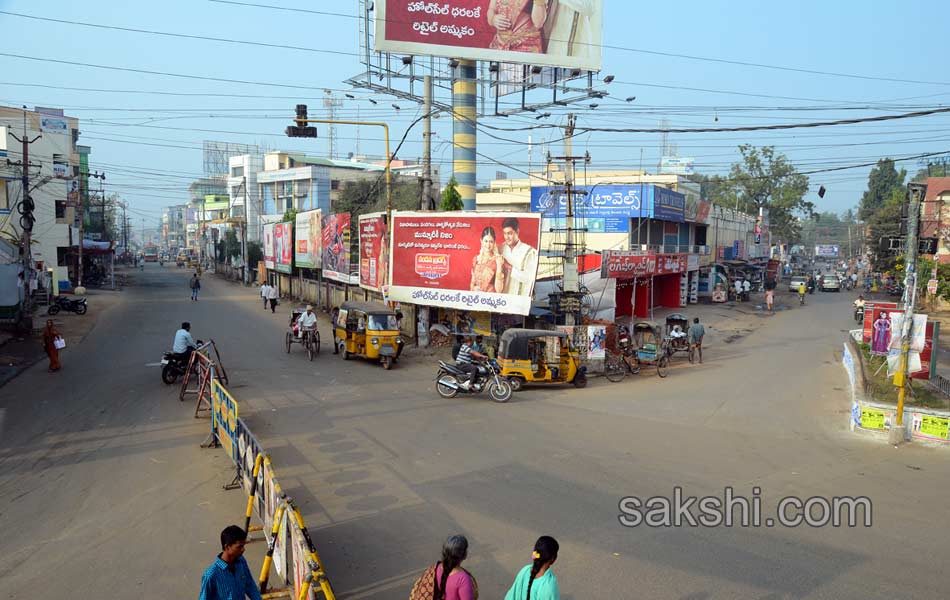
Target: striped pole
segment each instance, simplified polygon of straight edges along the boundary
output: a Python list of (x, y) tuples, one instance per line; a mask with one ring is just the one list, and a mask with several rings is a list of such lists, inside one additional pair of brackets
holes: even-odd
[(476, 62), (462, 60), (458, 67), (458, 76), (453, 83), (453, 173), (456, 179), (464, 210), (476, 210), (476, 108), (477, 104), (476, 83)]

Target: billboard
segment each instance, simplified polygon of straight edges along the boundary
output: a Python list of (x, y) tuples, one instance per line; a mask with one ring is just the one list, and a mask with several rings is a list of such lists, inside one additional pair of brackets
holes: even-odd
[(393, 214), (389, 296), (390, 300), (432, 306), (476, 311), (526, 315), (530, 311), (538, 265), (540, 233), (540, 215), (527, 213), (398, 212)]
[(275, 268), (274, 237), (274, 232), (275, 224), (263, 224), (263, 250), (265, 267), (272, 270)]
[(836, 258), (839, 254), (839, 245), (815, 245), (815, 256), (818, 257)]
[(386, 284), (388, 269), (389, 239), (388, 239), (385, 214), (381, 213), (360, 215), (359, 222), (359, 283), (362, 288), (381, 292)]
[(690, 175), (694, 173), (694, 157), (682, 157), (662, 156), (660, 164), (660, 173), (663, 174)]
[(319, 209), (296, 214), (294, 260), (296, 266), (304, 268), (320, 268), (322, 263), (322, 211)]
[(376, 0), (375, 5), (375, 50), (395, 53), (442, 56), (452, 58), (575, 68), (596, 71), (601, 67), (603, 0), (537, 2), (523, 0)]
[(282, 222), (273, 225), (273, 233), (274, 257), (275, 267), (278, 272), (291, 274), (293, 263), (293, 223), (289, 222)]
[[(629, 233), (631, 218), (653, 218), (666, 221), (685, 222), (686, 202), (683, 194), (652, 184), (599, 184), (591, 186), (575, 186), (576, 190), (587, 193), (575, 196), (576, 217), (582, 218), (588, 233)], [(563, 187), (531, 187), (530, 211), (544, 213), (544, 229), (563, 227), (567, 212), (566, 195), (562, 193)]]
[(344, 283), (352, 284), (359, 283), (359, 276), (353, 277), (351, 270), (350, 252), (351, 244), (351, 213), (329, 214), (324, 218), (322, 235), (323, 241), (323, 277)]
[(629, 251), (604, 251), (602, 256), (601, 273), (601, 278), (631, 279), (641, 277), (649, 277), (687, 272), (689, 266), (688, 254), (646, 254)]

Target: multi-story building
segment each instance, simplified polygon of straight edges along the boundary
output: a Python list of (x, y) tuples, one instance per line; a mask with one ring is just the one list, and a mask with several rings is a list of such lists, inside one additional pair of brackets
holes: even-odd
[(6, 160), (0, 166), (0, 235), (16, 246), (20, 244), (22, 229), (16, 207), (22, 199), (21, 166), (15, 164), (23, 160), (22, 146), (11, 134), (36, 140), (29, 146), (29, 159), (35, 223), (32, 232), (32, 257), (35, 268), (51, 272), (54, 287), (61, 289), (70, 289), (70, 274), (71, 248), (79, 243), (77, 226), (78, 208), (80, 197), (80, 156), (77, 144), (79, 133), (79, 119), (63, 115), (63, 110), (40, 108), (30, 111), (18, 108), (0, 107), (0, 153), (6, 153)]
[(950, 263), (950, 222), (950, 177), (928, 177), (926, 181), (927, 190), (921, 212), (921, 237), (938, 237), (938, 245), (936, 257), (940, 263)]

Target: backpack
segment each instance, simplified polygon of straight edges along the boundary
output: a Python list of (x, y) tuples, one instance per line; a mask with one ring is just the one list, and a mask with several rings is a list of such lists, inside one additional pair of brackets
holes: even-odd
[[(409, 596), (409, 600), (433, 600), (435, 593), (437, 568), (440, 562), (437, 563), (427, 568), (419, 578), (414, 583)], [(465, 569), (463, 569), (469, 576), (472, 582), (474, 600), (478, 600), (479, 593), (477, 583), (473, 575)]]

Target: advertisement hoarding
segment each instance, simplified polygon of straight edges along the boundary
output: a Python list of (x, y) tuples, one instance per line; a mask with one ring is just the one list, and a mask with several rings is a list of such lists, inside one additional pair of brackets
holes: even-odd
[[(588, 233), (629, 233), (631, 218), (652, 218), (675, 222), (685, 222), (686, 203), (684, 194), (650, 184), (619, 184), (601, 185), (574, 187), (586, 193), (575, 197), (575, 213), (581, 218)], [(566, 226), (559, 221), (566, 220), (567, 210), (566, 196), (561, 187), (531, 187), (530, 208), (531, 212), (543, 213), (545, 229)]]
[(274, 230), (275, 224), (263, 224), (263, 249), (265, 268), (273, 270), (275, 267), (274, 240)]
[(538, 246), (540, 238), (540, 215), (525, 213), (459, 213), (400, 212), (393, 215), (389, 300), (440, 307), (499, 313), (526, 315), (530, 310), (538, 263)]
[(604, 251), (601, 269), (602, 278), (632, 279), (638, 277), (647, 277), (681, 273), (688, 271), (689, 262), (687, 254), (645, 254), (626, 251)]
[(320, 268), (322, 263), (322, 209), (297, 213), (296, 217), (294, 259), (296, 266), (304, 268)]
[(690, 175), (694, 173), (694, 157), (682, 157), (662, 156), (660, 163), (660, 173), (663, 174)]
[(388, 269), (389, 239), (388, 241), (385, 213), (376, 213), (359, 216), (359, 284), (365, 289), (381, 292), (387, 281)]
[(350, 252), (351, 246), (351, 217), (350, 213), (327, 215), (324, 219), (322, 237), (323, 235), (323, 277), (329, 279), (350, 284), (359, 284), (359, 276), (354, 277), (351, 268)]
[(375, 5), (375, 50), (405, 54), (430, 55), (463, 59), (575, 68), (596, 71), (601, 67), (603, 0), (586, 0), (582, 2), (534, 2), (527, 0), (376, 0)]
[(815, 245), (815, 257), (835, 258), (839, 256), (839, 245), (827, 245)]
[(293, 262), (293, 223), (289, 222), (275, 223), (273, 236), (275, 269), (279, 272), (288, 274), (292, 272)]

